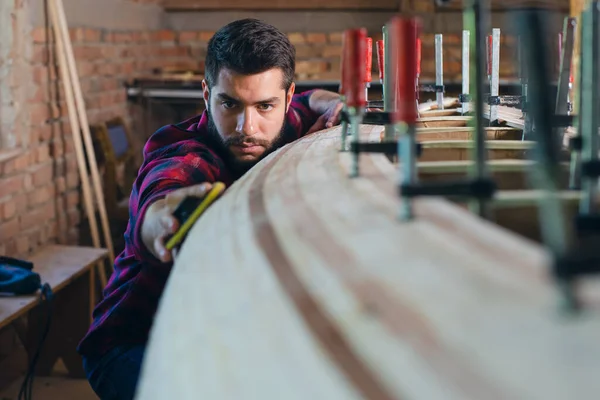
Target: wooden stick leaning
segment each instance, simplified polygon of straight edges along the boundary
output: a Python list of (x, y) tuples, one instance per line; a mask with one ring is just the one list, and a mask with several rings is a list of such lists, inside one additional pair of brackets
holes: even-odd
[[(95, 216), (92, 194), (90, 188), (89, 178), (80, 135), (81, 128), (77, 113), (74, 96), (72, 82), (72, 77), (69, 73), (68, 63), (66, 53), (64, 37), (60, 32), (61, 20), (59, 16), (60, 12), (57, 6), (56, 0), (48, 0), (50, 16), (54, 29), (59, 66), (59, 73), (63, 82), (70, 123), (74, 144), (78, 168), (81, 178), (81, 183), (86, 213), (89, 221), (93, 245), (98, 248), (101, 247), (98, 228)], [(100, 279), (102, 287), (106, 285), (107, 279), (103, 263), (97, 265)], [(91, 165), (96, 165), (96, 160), (88, 155), (88, 159)], [(98, 203), (104, 204), (103, 197), (99, 197)], [(89, 295), (93, 296), (94, 284)], [(91, 302), (91, 306), (95, 305), (95, 300)], [(109, 253), (111, 258), (114, 257), (112, 253)], [(112, 250), (112, 243), (110, 243)]]
[(72, 47), (67, 27), (66, 19), (63, 4), (63, 0), (54, 0), (57, 6), (59, 25), (65, 46), (68, 67), (72, 82), (74, 86), (75, 101), (80, 119), (83, 133), (83, 139), (85, 144), (87, 156), (89, 161), (92, 180), (97, 202), (104, 235), (105, 244), (109, 252), (109, 256), (111, 261), (115, 258), (113, 245), (110, 230), (99, 173), (86, 112)]
[[(98, 229), (93, 211), (93, 207), (85, 161), (81, 146), (81, 139), (79, 135), (79, 122), (77, 118), (73, 97), (72, 88), (69, 82), (69, 77), (67, 73), (66, 64), (62, 39), (55, 31), (55, 36), (59, 66), (59, 72), (63, 83), (66, 100), (78, 167), (80, 172), (82, 189), (86, 213), (90, 223), (90, 228), (93, 242), (95, 247), (99, 247)], [(90, 318), (95, 304), (95, 273), (89, 273), (90, 285)], [(105, 285), (106, 281), (106, 276), (103, 263), (99, 262), (96, 266), (102, 284)], [(50, 0), (49, 5), (50, 16), (56, 29), (56, 11), (54, 5)]]

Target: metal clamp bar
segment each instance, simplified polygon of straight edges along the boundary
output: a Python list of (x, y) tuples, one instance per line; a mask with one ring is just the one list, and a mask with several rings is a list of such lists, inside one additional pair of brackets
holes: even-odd
[[(600, 30), (599, 3), (593, 0), (589, 9), (582, 14), (582, 37), (580, 94), (581, 92), (579, 133), (583, 140), (583, 146), (581, 154), (583, 163), (590, 163), (598, 160), (599, 145), (598, 140), (598, 132), (600, 120), (598, 113), (600, 102), (598, 91), (600, 83), (598, 65), (600, 65), (600, 55), (598, 37)], [(582, 188), (584, 195), (580, 204), (580, 213), (589, 215), (595, 211), (594, 198), (597, 191), (597, 180), (582, 176)]]
[[(395, 80), (391, 76), (392, 72), (390, 64), (391, 54), (389, 31), (389, 27), (387, 24), (382, 27), (384, 46), (384, 80), (383, 84), (384, 104), (384, 112), (392, 112), (395, 102), (395, 94), (391, 83)], [(386, 125), (385, 128), (384, 137), (386, 141), (394, 140), (395, 132), (394, 126), (390, 125)]]
[(560, 65), (557, 90), (556, 104), (555, 111), (557, 115), (567, 115), (569, 112), (569, 87), (573, 54), (576, 22), (576, 18), (572, 18), (566, 17), (564, 21), (562, 40), (563, 42), (561, 46), (562, 52), (560, 55)]
[[(545, 42), (547, 22), (542, 19), (542, 12), (530, 10), (520, 12), (517, 16), (516, 24), (521, 33), (524, 47), (529, 50), (523, 53), (523, 65), (528, 66), (529, 88), (531, 115), (535, 124), (535, 139), (538, 144), (535, 153), (541, 167), (530, 169), (532, 183), (545, 192), (539, 203), (539, 217), (543, 238), (556, 260), (562, 260), (566, 258), (571, 250), (570, 235), (571, 226), (567, 221), (562, 202), (558, 195), (560, 170), (560, 141), (552, 124), (552, 118), (547, 117), (553, 114), (552, 99), (550, 99), (548, 61)], [(570, 281), (555, 274), (563, 299), (568, 307), (573, 307), (574, 289)], [(559, 264), (554, 271), (561, 269)]]
[[(499, 75), (500, 53), (500, 29), (492, 29), (492, 51), (491, 70), (490, 93), (493, 98), (499, 96)], [(493, 105), (490, 108), (490, 118), (489, 120), (491, 124), (498, 120), (498, 110), (497, 106)]]
[[(484, 15), (483, 9), (489, 10), (489, 0), (469, 0), (463, 14), (463, 26), (467, 27), (471, 30), (474, 41), (474, 45), (470, 57), (470, 62), (473, 73), (473, 78), (470, 83), (471, 84), (470, 93), (472, 93), (474, 109), (474, 115), (470, 123), (475, 126), (475, 143), (472, 152), (472, 156), (474, 160), (474, 166), (469, 173), (472, 179), (482, 180), (486, 179), (490, 176), (487, 165), (486, 134), (483, 125), (483, 110), (485, 62), (486, 47)], [(482, 198), (470, 204), (470, 209), (484, 218), (488, 213), (486, 202)]]
[(463, 115), (469, 112), (470, 90), (470, 31), (466, 30), (463, 30), (462, 41), (462, 92), (460, 96), (459, 95), (459, 100), (462, 104), (462, 109), (461, 111)]
[[(436, 87), (443, 87), (444, 83), (443, 74), (443, 35), (439, 34), (435, 34), (435, 51), (436, 73)], [(436, 90), (436, 98), (438, 106), (438, 109), (443, 110), (444, 108), (444, 97), (442, 92)]]

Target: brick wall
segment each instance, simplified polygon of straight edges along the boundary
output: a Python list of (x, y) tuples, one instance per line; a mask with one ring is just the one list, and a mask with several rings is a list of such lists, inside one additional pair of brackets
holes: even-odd
[[(29, 43), (30, 51), (22, 55), (26, 73), (11, 70), (17, 81), (18, 93), (28, 93), (23, 104), (25, 108), (14, 123), (15, 127), (26, 122), (26, 131), (20, 129), (16, 132), (17, 144), (8, 151), (6, 147), (0, 149), (0, 254), (25, 257), (49, 242), (76, 244), (80, 238), (79, 227), (83, 213), (80, 192), (80, 182), (64, 92), (60, 79), (52, 36), (43, 26), (27, 31), (27, 37), (19, 39)], [(134, 131), (138, 128), (126, 98), (125, 82), (136, 75), (150, 73), (153, 69), (176, 65), (183, 68), (195, 68), (203, 53), (195, 45), (179, 45), (177, 34), (171, 31), (113, 31), (84, 28), (71, 28), (70, 33), (89, 123), (94, 124), (118, 116), (125, 117)]]
[[(300, 32), (288, 32), (288, 37), (295, 47), (297, 59), (296, 70), (296, 77), (301, 80), (322, 79), (340, 79), (340, 63), (342, 48), (342, 32), (325, 33), (321, 32), (306, 33)], [(207, 41), (212, 36), (212, 32), (198, 31), (175, 32), (171, 37), (172, 41), (162, 43), (177, 48), (181, 57), (179, 63), (183, 66), (188, 65), (197, 66), (196, 59), (205, 55)], [(444, 73), (446, 81), (457, 81), (461, 80), (462, 46), (462, 33), (446, 33), (444, 37)], [(500, 72), (501, 78), (511, 79), (516, 77), (515, 58), (515, 42), (513, 37), (503, 36), (501, 40), (501, 65)], [(428, 33), (422, 35), (422, 79), (435, 79), (435, 71), (434, 34)], [(373, 51), (372, 73), (378, 75), (378, 65), (375, 51)], [(369, 32), (374, 42), (382, 37), (381, 32)], [(174, 60), (165, 60), (165, 65), (169, 65)], [(186, 56), (190, 57), (188, 62), (184, 61)]]

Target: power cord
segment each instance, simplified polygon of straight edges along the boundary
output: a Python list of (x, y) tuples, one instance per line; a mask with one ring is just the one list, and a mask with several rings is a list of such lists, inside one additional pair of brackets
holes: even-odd
[(46, 308), (46, 312), (39, 314), (43, 317), (46, 313), (46, 324), (38, 345), (33, 357), (31, 358), (26, 375), (20, 389), (18, 396), (18, 400), (32, 400), (32, 394), (33, 382), (35, 375), (35, 370), (41, 350), (46, 339), (51, 325), (51, 320), (53, 309), (53, 305), (54, 295), (49, 284), (45, 283), (40, 288), (41, 292), (40, 296), (41, 300), (41, 306)]

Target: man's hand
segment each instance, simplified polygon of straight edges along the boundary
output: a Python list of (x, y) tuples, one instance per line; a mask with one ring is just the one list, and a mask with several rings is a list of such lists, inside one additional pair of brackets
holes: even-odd
[(142, 221), (141, 234), (143, 243), (150, 252), (158, 259), (163, 262), (168, 262), (172, 261), (173, 257), (170, 251), (165, 248), (165, 242), (168, 237), (176, 232), (179, 228), (179, 224), (176, 218), (172, 214), (183, 199), (190, 196), (203, 197), (211, 190), (213, 184), (207, 183), (200, 184), (175, 190), (166, 195), (166, 197), (155, 202), (148, 207)]
[(332, 127), (340, 123), (341, 117), (341, 111), (343, 107), (343, 103), (341, 101), (341, 96), (336, 93), (320, 89), (311, 94), (309, 101), (310, 108), (320, 116), (314, 125), (308, 130), (307, 134), (310, 134), (320, 130)]

